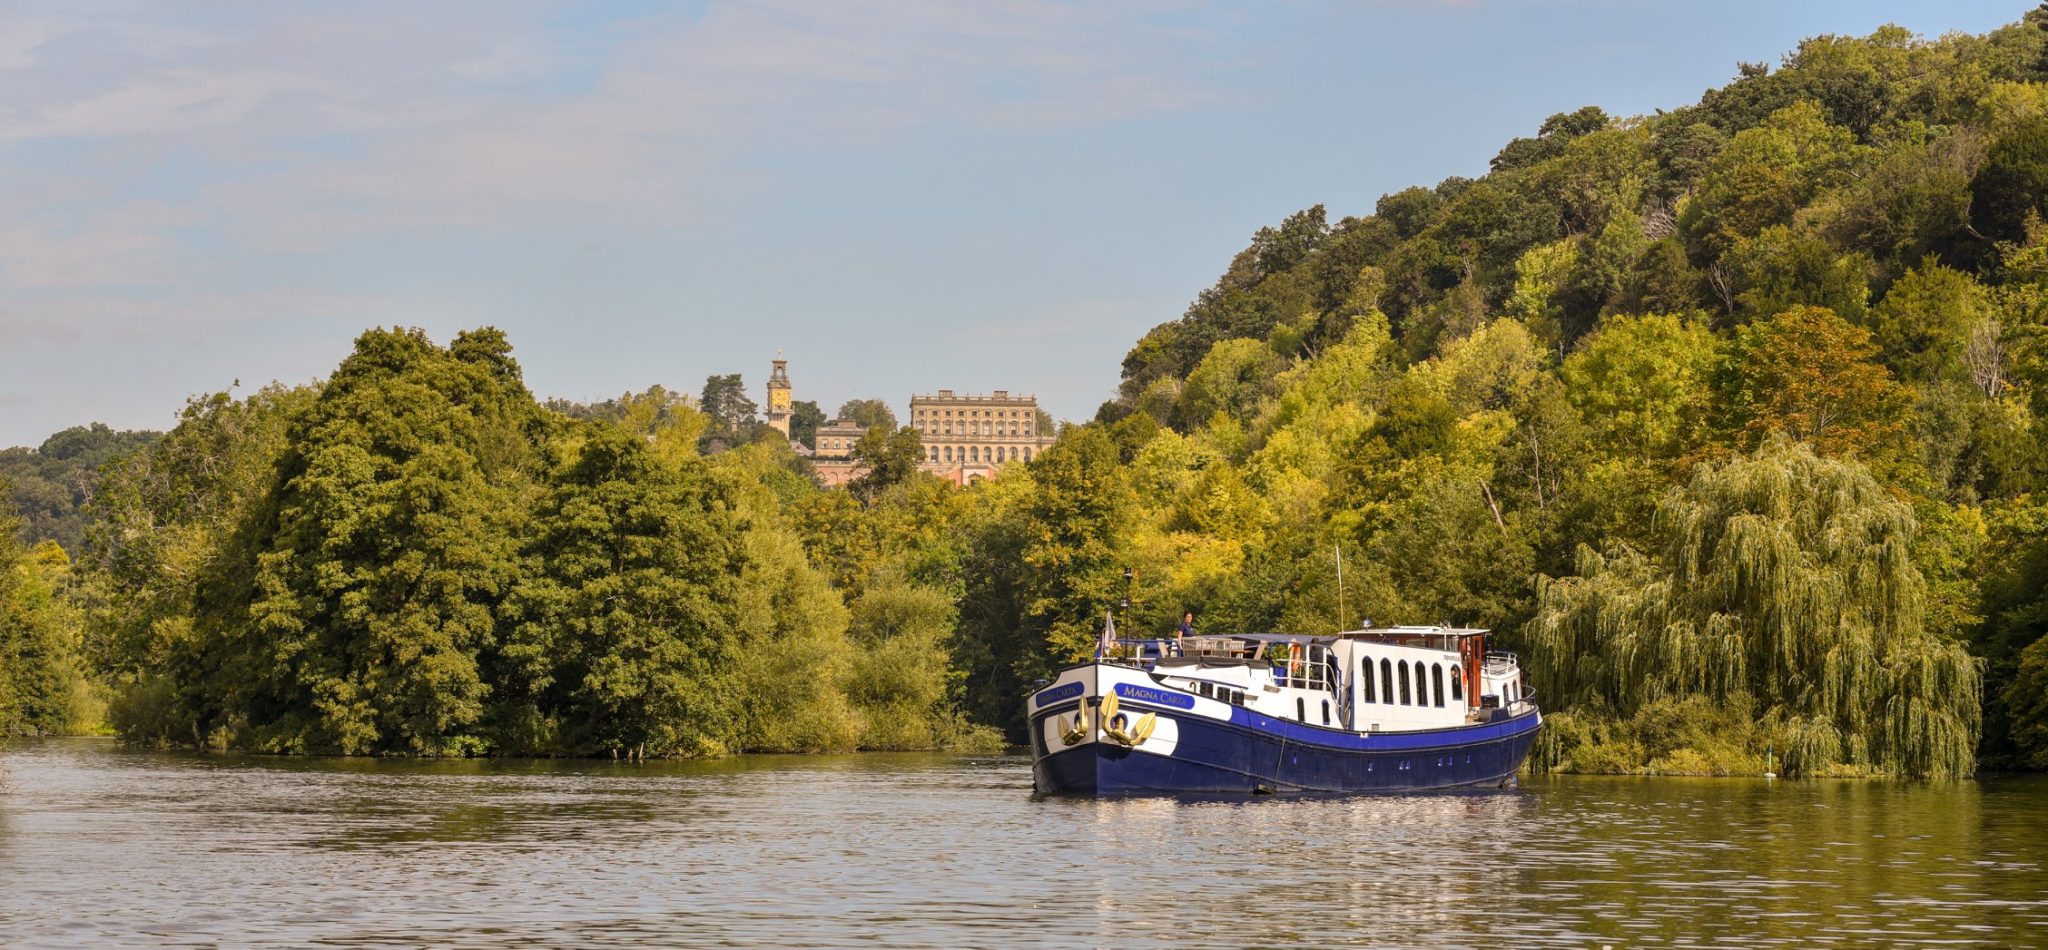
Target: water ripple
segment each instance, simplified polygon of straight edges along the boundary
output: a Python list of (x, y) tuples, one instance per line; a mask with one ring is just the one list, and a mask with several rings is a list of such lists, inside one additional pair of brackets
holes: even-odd
[(1030, 798), (1028, 764), (1016, 758), (897, 755), (750, 758), (708, 763), (415, 762), (153, 755), (123, 752), (102, 741), (19, 743), (0, 754), (0, 945), (510, 946), (514, 945), (1235, 947), (1248, 945), (2005, 946), (2034, 943), (2048, 922), (2048, 777), (1950, 785), (1560, 777), (1501, 792), (1307, 799), (1098, 801)]

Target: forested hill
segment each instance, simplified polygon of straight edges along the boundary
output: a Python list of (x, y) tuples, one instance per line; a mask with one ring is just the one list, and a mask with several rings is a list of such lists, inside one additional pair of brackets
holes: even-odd
[(22, 552), (0, 531), (0, 604), (13, 603), (0, 648), (0, 729), (42, 731), (91, 718), (96, 695), (129, 740), (299, 752), (686, 755), (738, 750), (972, 747), (1018, 724), (1019, 698), (1034, 678), (1087, 653), (1132, 568), (1130, 628), (1160, 632), (1188, 609), (1201, 629), (1321, 632), (1373, 622), (1486, 625), (1526, 658), (1550, 718), (1535, 766), (1590, 771), (1956, 776), (1987, 766), (2048, 767), (2048, 75), (2048, 17), (1979, 36), (1818, 38), (1684, 107), (1637, 119), (1564, 111), (1498, 152), (1487, 175), (1387, 194), (1370, 215), (1331, 222), (1318, 206), (1261, 231), (1181, 318), (1150, 331), (1129, 351), (1117, 397), (1030, 462), (963, 490), (916, 471), (917, 433), (878, 424), (856, 451), (867, 472), (845, 491), (819, 489), (781, 438), (762, 438), (749, 405), (651, 390), (587, 412), (540, 404), (525, 388), (508, 339), (486, 328), (438, 346), (416, 330), (371, 330), (326, 383), (194, 400), (173, 432), (105, 469), (75, 567), (50, 548)]
[(99, 422), (67, 429), (51, 436), (36, 448), (19, 447), (0, 449), (0, 486), (6, 489), (8, 503), (20, 520), (20, 531), (25, 542), (54, 541), (70, 552), (81, 549), (88, 520), (86, 510), (96, 490), (100, 469), (110, 461), (148, 446), (160, 433), (148, 431), (116, 431)]
[(1625, 119), (1588, 107), (1555, 115), (1493, 157), (1489, 174), (1386, 194), (1370, 215), (1330, 222), (1319, 205), (1262, 230), (1180, 320), (1155, 327), (1126, 356), (1120, 393), (1098, 415), (1152, 498), (1175, 499), (1134, 542), (1172, 550), (1157, 561), (1179, 600), (1200, 598), (1234, 625), (1312, 628), (1330, 623), (1333, 548), (1351, 551), (1350, 608), (1384, 620), (1455, 620), (1505, 629), (1531, 660), (1555, 717), (1546, 750), (1553, 762), (1580, 768), (1710, 770), (1770, 751), (1807, 770), (1966, 772), (1980, 733), (1990, 762), (2048, 765), (2048, 588), (2043, 414), (2048, 406), (2048, 15), (1988, 34), (1922, 40), (1900, 29), (1806, 41), (1776, 69), (1754, 66), (1691, 106)]

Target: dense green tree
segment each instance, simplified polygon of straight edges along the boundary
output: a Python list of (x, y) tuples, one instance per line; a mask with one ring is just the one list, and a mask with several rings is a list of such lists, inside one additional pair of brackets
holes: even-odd
[[(764, 522), (746, 535), (747, 562), (737, 578), (741, 605), (739, 627), (742, 645), (737, 674), (742, 726), (737, 748), (747, 752), (850, 752), (856, 748), (867, 724), (846, 693), (854, 653), (846, 638), (847, 610), (840, 596), (808, 562), (799, 540), (789, 530)], [(755, 500), (746, 510), (765, 513), (763, 503)]]
[(1616, 457), (1673, 458), (1687, 450), (1700, 436), (1710, 405), (1709, 383), (1720, 360), (1720, 347), (1701, 319), (1668, 314), (1612, 317), (1562, 364), (1561, 375), (1571, 400), (1583, 412), (1600, 442)]
[(1716, 287), (1723, 295), (1724, 306), (1732, 300), (1731, 314), (1740, 322), (1752, 322), (1800, 306), (1825, 307), (1851, 322), (1862, 322), (1869, 297), (1867, 277), (1873, 263), (1859, 254), (1839, 254), (1823, 241), (1801, 235), (1783, 226), (1770, 226), (1754, 238), (1738, 241), (1717, 266)]
[(1864, 157), (1849, 130), (1830, 124), (1823, 110), (1813, 102), (1802, 102), (1774, 111), (1763, 124), (1741, 131), (1715, 156), (1697, 196), (1687, 204), (1678, 221), (1698, 260), (1712, 262), (1748, 238), (1753, 238), (1770, 226), (1790, 224), (1794, 212), (1821, 190), (1847, 182)]
[(2048, 688), (2048, 506), (2031, 503), (1999, 512), (1992, 542), (1982, 556), (1984, 622), (1974, 643), (1987, 661), (1983, 755), (1990, 767), (2048, 769)]
[(979, 515), (978, 537), (964, 567), (969, 588), (963, 602), (963, 641), (957, 661), (965, 680), (982, 699), (972, 706), (987, 721), (1002, 723), (1015, 739), (1022, 725), (1015, 699), (1030, 682), (1091, 653), (1125, 564), (1122, 539), (1131, 502), (1114, 442), (1097, 426), (1073, 428), (1059, 442), (1026, 465), (1027, 478), (1008, 476), (991, 483), (991, 510)]
[(1529, 167), (1559, 154), (1575, 139), (1606, 128), (1610, 121), (1606, 113), (1597, 106), (1586, 106), (1574, 112), (1553, 114), (1542, 123), (1535, 138), (1515, 138), (1490, 161), (1490, 167), (1497, 172)]
[(502, 609), (507, 628), (498, 655), (496, 715), (505, 746), (513, 751), (668, 755), (732, 749), (738, 731), (732, 673), (740, 646), (736, 615), (737, 579), (745, 559), (741, 522), (726, 491), (696, 463), (674, 468), (661, 462), (642, 439), (615, 429), (595, 428), (588, 433), (538, 511), (541, 530), (528, 551), (537, 568), (513, 586)]
[(1993, 319), (1988, 291), (1965, 274), (1928, 260), (1898, 280), (1871, 314), (1872, 333), (1884, 361), (1905, 381), (1924, 384), (1940, 381), (1968, 382), (1969, 369), (1964, 357), (1974, 335), (1983, 332)]
[(1982, 160), (1986, 145), (1979, 130), (1963, 127), (1931, 135), (1925, 144), (1908, 144), (1888, 152), (1868, 174), (1835, 197), (1815, 204), (1814, 217), (1821, 228), (1837, 246), (1862, 251), (1885, 265), (1890, 277), (1932, 254), (1954, 255), (1977, 241), (1970, 234), (1971, 176)]
[(893, 431), (898, 427), (897, 417), (884, 399), (854, 399), (842, 404), (838, 412), (837, 421), (858, 425), (865, 429), (880, 427)]
[(949, 665), (957, 613), (952, 597), (942, 588), (916, 585), (897, 577), (871, 587), (850, 605), (852, 622), (849, 634), (856, 649), (848, 679), (848, 697), (862, 712), (867, 727), (860, 744), (869, 749), (989, 748), (995, 737), (989, 729), (968, 723), (958, 712), (960, 677)]
[(1282, 363), (1263, 342), (1247, 339), (1221, 341), (1189, 372), (1172, 420), (1178, 428), (1187, 429), (1203, 424), (1219, 412), (1239, 418), (1248, 416), (1267, 392)]
[(751, 430), (757, 423), (757, 404), (748, 396), (741, 373), (708, 376), (701, 392), (699, 406), (711, 419), (714, 433), (734, 437), (743, 441), (751, 435)]
[(1412, 187), (1382, 196), (1375, 205), (1375, 216), (1390, 223), (1398, 239), (1407, 240), (1417, 236), (1436, 220), (1444, 200), (1437, 191), (1419, 186)]
[(238, 401), (223, 391), (189, 400), (176, 426), (146, 449), (109, 464), (91, 508), (93, 522), (83, 563), (87, 581), (80, 589), (90, 616), (88, 660), (115, 690), (109, 718), (124, 736), (137, 742), (202, 744), (220, 717), (223, 698), (242, 684), (233, 681), (248, 671), (230, 665), (221, 634), (245, 603), (256, 526), (250, 522), (275, 484), (276, 467), (288, 448), (288, 424), (318, 397), (317, 388), (270, 386)]
[(1667, 236), (1649, 244), (1646, 250), (1631, 264), (1620, 294), (1611, 303), (1616, 312), (1683, 312), (1705, 308), (1708, 304), (1707, 290), (1711, 286), (1707, 276), (1689, 262), (1682, 242), (1676, 236)]
[(869, 429), (857, 442), (849, 455), (861, 473), (848, 484), (849, 493), (870, 504), (884, 492), (917, 477), (926, 456), (918, 429), (906, 426), (892, 431), (881, 425)]
[(1984, 164), (1971, 181), (1970, 219), (1977, 233), (1990, 240), (2016, 241), (2025, 237), (2030, 217), (2038, 218), (2048, 212), (2048, 115), (2016, 124), (1993, 141)]
[(827, 422), (827, 418), (820, 407), (815, 401), (805, 400), (797, 400), (792, 403), (792, 411), (790, 423), (790, 438), (812, 449), (816, 449), (816, 430)]
[(61, 594), (71, 563), (54, 541), (45, 541), (28, 550), (19, 543), (11, 517), (0, 511), (0, 738), (23, 735), (51, 735), (91, 723), (80, 722), (87, 699), (78, 667), (77, 617), (75, 608)]
[(257, 542), (244, 627), (233, 613), (215, 622), (250, 676), (228, 700), (220, 727), (249, 730), (240, 740), (274, 750), (440, 754), (483, 750), (485, 704), (491, 691), (481, 669), (499, 637), (492, 611), (519, 574), (518, 542), (536, 458), (534, 444), (547, 422), (523, 386), (502, 333), (487, 329), (459, 334), (446, 350), (435, 346), (418, 331), (366, 332), (305, 414), (294, 421)]

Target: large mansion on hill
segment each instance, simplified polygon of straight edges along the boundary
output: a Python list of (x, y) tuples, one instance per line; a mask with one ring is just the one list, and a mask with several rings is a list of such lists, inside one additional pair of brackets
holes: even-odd
[[(1000, 467), (1011, 462), (1028, 461), (1054, 441), (1052, 436), (1038, 434), (1038, 409), (1035, 395), (1012, 396), (1007, 390), (996, 390), (987, 395), (959, 394), (944, 388), (933, 394), (912, 394), (908, 424), (918, 431), (927, 456), (921, 469), (961, 485), (995, 476)], [(820, 480), (828, 486), (842, 485), (859, 474), (849, 454), (866, 431), (858, 424), (836, 419), (818, 427), (811, 455)], [(769, 423), (787, 435), (792, 391), (785, 360), (776, 359), (768, 386)]]

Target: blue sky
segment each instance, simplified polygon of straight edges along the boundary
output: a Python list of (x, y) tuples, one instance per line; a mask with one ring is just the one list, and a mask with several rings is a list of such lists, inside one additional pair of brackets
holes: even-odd
[(1082, 419), (1113, 391), (1122, 354), (1148, 327), (1177, 317), (1258, 228), (1320, 201), (1336, 216), (1367, 213), (1381, 193), (1480, 171), (1500, 145), (1554, 113), (1593, 103), (1622, 116), (1690, 103), (1745, 61), (1775, 61), (1806, 35), (1864, 34), (1889, 21), (1923, 34), (1983, 31), (2018, 18), (2028, 3), (1358, 0), (1348, 3), (543, 3), (10, 4), (0, 12), (0, 369), (0, 445), (35, 444), (53, 430), (98, 419), (119, 427), (168, 427), (188, 394), (323, 376), (369, 325), (422, 326), (438, 339), (483, 323), (506, 329), (536, 394), (593, 400), (657, 383), (694, 392), (708, 373), (742, 372), (757, 391), (776, 349), (787, 351), (798, 396), (823, 405), (936, 390), (1036, 392), (1056, 416)]

